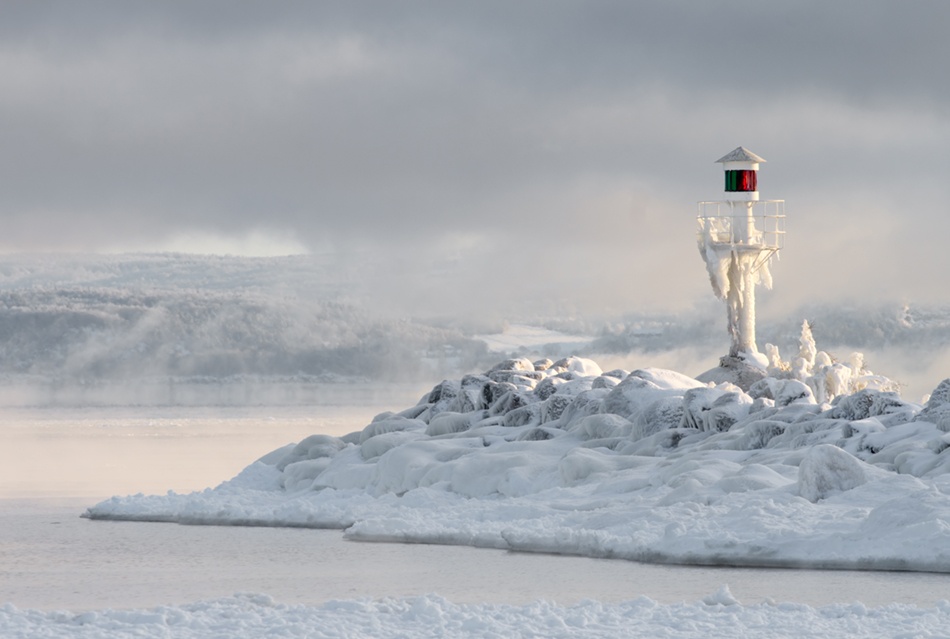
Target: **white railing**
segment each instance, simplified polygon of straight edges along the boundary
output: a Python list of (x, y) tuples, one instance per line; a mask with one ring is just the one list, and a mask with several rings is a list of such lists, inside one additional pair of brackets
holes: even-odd
[(699, 202), (699, 212), (697, 216), (699, 240), (718, 244), (726, 244), (735, 248), (764, 249), (775, 251), (784, 248), (785, 224), (785, 215), (784, 200), (759, 200), (749, 202), (715, 201)]

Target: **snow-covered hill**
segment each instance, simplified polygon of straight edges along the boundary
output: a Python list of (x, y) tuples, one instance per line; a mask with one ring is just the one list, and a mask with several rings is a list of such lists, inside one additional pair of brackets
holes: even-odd
[[(0, 257), (0, 391), (8, 402), (10, 389), (40, 388), (42, 392), (22, 394), (37, 401), (120, 401), (123, 394), (148, 402), (181, 402), (186, 392), (171, 393), (169, 384), (245, 384), (318, 383), (347, 380), (428, 382), (484, 369), (500, 357), (558, 358), (568, 355), (590, 357), (622, 367), (667, 366), (694, 375), (715, 364), (727, 346), (721, 307), (703, 303), (691, 313), (664, 315), (631, 309), (624, 317), (609, 317), (592, 308), (582, 313), (556, 311), (572, 307), (568, 300), (523, 306), (501, 319), (494, 308), (476, 314), (440, 302), (443, 291), (454, 289), (451, 263), (434, 263), (424, 277), (412, 281), (413, 297), (395, 291), (393, 270), (367, 256), (344, 261), (328, 255), (255, 258), (160, 254)], [(785, 352), (795, 347), (802, 318), (811, 320), (819, 341), (842, 360), (859, 348), (873, 365), (905, 384), (909, 397), (919, 398), (941, 378), (940, 370), (950, 347), (950, 309), (910, 307), (898, 303), (873, 307), (815, 307), (771, 317), (764, 311), (759, 323), (760, 343), (772, 342)], [(116, 393), (99, 393), (94, 400), (89, 390), (115, 386)]]

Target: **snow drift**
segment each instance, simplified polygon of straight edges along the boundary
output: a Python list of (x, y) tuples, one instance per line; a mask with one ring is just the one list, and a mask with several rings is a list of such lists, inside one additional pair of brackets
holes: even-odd
[(455, 604), (439, 596), (331, 601), (319, 606), (281, 604), (266, 595), (248, 594), (179, 606), (162, 606), (147, 610), (106, 610), (75, 613), (20, 610), (9, 604), (0, 608), (0, 632), (6, 637), (109, 638), (174, 636), (183, 639), (215, 636), (250, 639), (265, 636), (318, 636), (327, 638), (365, 636), (431, 637), (436, 636), (471, 637), (677, 637), (692, 636), (736, 638), (762, 636), (763, 627), (780, 636), (825, 637), (937, 636), (943, 633), (950, 617), (950, 606), (944, 601), (929, 609), (899, 604), (870, 608), (858, 603), (836, 604), (818, 608), (792, 603), (740, 604), (725, 587), (698, 602), (662, 604), (645, 597), (611, 605), (588, 600), (568, 607), (542, 601), (522, 606), (502, 604)]

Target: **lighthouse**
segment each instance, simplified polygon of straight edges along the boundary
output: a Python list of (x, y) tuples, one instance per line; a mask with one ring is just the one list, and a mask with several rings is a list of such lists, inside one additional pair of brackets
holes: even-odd
[(784, 245), (784, 200), (761, 200), (758, 189), (758, 169), (764, 159), (741, 146), (715, 161), (722, 164), (724, 171), (724, 200), (698, 202), (698, 243), (715, 295), (726, 302), (728, 329), (731, 341), (729, 353), (721, 365), (726, 366), (729, 360), (762, 363), (765, 358), (757, 351), (755, 331), (755, 288), (759, 283), (771, 289), (770, 263)]

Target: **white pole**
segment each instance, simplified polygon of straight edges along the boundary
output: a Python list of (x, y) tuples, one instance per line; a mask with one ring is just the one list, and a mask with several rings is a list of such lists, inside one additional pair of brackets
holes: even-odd
[(755, 326), (755, 277), (754, 268), (759, 251), (741, 251), (733, 250), (729, 256), (730, 262), (727, 274), (728, 286), (726, 298), (728, 325), (728, 329), (731, 339), (729, 355), (736, 358), (741, 353), (757, 353)]

